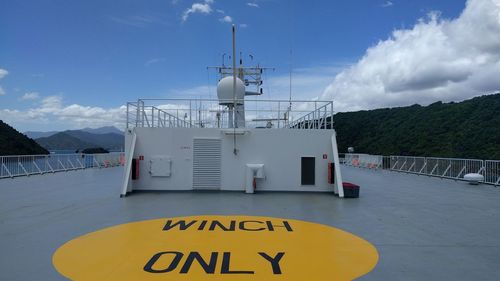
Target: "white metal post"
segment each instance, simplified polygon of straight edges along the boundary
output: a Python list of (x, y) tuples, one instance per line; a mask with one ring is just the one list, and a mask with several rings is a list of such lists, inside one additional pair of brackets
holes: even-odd
[(9, 176), (9, 177), (13, 178), (13, 176), (7, 167), (3, 162), (2, 165), (2, 166), (6, 171)]
[(42, 170), (41, 170), (34, 160), (33, 160), (32, 164), (33, 162), (33, 164), (37, 169), (38, 170), (39, 174), (43, 174)]
[(29, 174), (25, 168), (22, 164), (20, 160), (18, 158), (18, 164), (24, 172), (26, 176), (29, 176)]
[(334, 130), (331, 139), (332, 149), (334, 161), (335, 177), (335, 182), (336, 192), (338, 192), (339, 197), (342, 198), (344, 197), (343, 183), (340, 168), (340, 164), (338, 152), (338, 148), (336, 138), (336, 133)]
[(128, 130), (129, 124), (129, 104), (127, 101), (126, 108), (126, 127)]
[(129, 183), (131, 175), (131, 170), (133, 157), (135, 149), (136, 142), (137, 136), (135, 131), (133, 131), (132, 134), (132, 138), (131, 143), (128, 149), (128, 155), (126, 156), (125, 169), (122, 191), (120, 197), (122, 197), (126, 195), (128, 190)]

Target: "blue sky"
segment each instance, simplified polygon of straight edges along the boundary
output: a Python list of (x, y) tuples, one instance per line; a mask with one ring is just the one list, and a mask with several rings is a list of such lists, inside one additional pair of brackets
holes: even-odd
[[(298, 73), (297, 96), (308, 98), (325, 96), (325, 90), (338, 74), (351, 68), (367, 55), (368, 49), (391, 37), (396, 30), (413, 30), (422, 18), (426, 25), (431, 23), (430, 13), (440, 11), (438, 22), (457, 19), (467, 5), (465, 0), (418, 1), (402, 0), (285, 1), (164, 0), (143, 1), (0, 1), (0, 69), (7, 73), (1, 76), (0, 117), (21, 130), (45, 129), (62, 129), (89, 124), (55, 117), (42, 116), (47, 123), (14, 116), (13, 110), (19, 114), (38, 108), (51, 97), (63, 108), (73, 104), (89, 108), (112, 109), (141, 97), (203, 96), (207, 94), (207, 85), (215, 86), (215, 73), (207, 73), (206, 66), (220, 64), (222, 53), (231, 51), (230, 23), (237, 25), (237, 48), (245, 54), (253, 54), (256, 62), (277, 68), (268, 75), (271, 91), (277, 97), (288, 90), (279, 81), (287, 76), (291, 49), (294, 72)], [(311, 81), (310, 85), (300, 79), (302, 75)], [(347, 106), (338, 110), (359, 109)], [(497, 0), (485, 0), (495, 6)]]

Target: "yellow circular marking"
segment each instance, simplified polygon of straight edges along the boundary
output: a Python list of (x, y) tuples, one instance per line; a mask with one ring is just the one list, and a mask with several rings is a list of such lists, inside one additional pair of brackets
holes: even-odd
[(310, 280), (323, 281), (330, 280), (352, 280), (368, 273), (374, 268), (378, 260), (378, 254), (374, 246), (357, 236), (336, 228), (320, 224), (296, 220), (277, 218), (245, 216), (194, 216), (148, 220), (118, 225), (84, 235), (68, 242), (59, 248), (53, 256), (53, 264), (60, 273), (71, 280), (80, 281), (115, 280), (119, 281), (136, 280), (249, 280), (295, 280), (299, 281)]

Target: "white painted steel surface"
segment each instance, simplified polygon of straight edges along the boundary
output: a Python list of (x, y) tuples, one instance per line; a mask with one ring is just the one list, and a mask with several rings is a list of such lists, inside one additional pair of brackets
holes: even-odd
[[(157, 128), (139, 127), (133, 129), (137, 135), (137, 140), (133, 154), (134, 158), (145, 157), (140, 166), (139, 179), (131, 181), (131, 187), (128, 191), (137, 190), (191, 190), (197, 185), (193, 181), (194, 169), (198, 169), (196, 155), (197, 145), (192, 142), (196, 139), (220, 139), (221, 148), (220, 153), (220, 190), (245, 190), (245, 174), (246, 164), (251, 163), (265, 164), (266, 169), (266, 179), (259, 182), (257, 190), (272, 191), (311, 191), (334, 192), (334, 186), (328, 183), (328, 162), (333, 162), (336, 151), (336, 143), (332, 145), (332, 138), (333, 130), (289, 130), (246, 129), (245, 135), (236, 135), (236, 145), (237, 155), (234, 154), (234, 135), (226, 135), (222, 129), (196, 128)], [(155, 155), (163, 155), (172, 158), (171, 176), (161, 178), (149, 176), (146, 163)], [(301, 186), (301, 157), (312, 157), (316, 157), (316, 186)], [(131, 144), (132, 133), (126, 132), (126, 143)], [(126, 153), (130, 151), (128, 144)]]

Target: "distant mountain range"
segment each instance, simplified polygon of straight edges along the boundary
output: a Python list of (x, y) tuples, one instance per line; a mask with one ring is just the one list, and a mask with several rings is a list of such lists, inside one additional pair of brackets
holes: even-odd
[(16, 130), (7, 124), (0, 120), (0, 155), (25, 155), (44, 154), (48, 154), (49, 152), (38, 144), (33, 140), (27, 137)]
[(79, 130), (82, 131), (94, 134), (106, 134), (113, 133), (117, 134), (124, 135), (124, 132), (113, 126), (103, 126), (105, 127), (95, 128), (86, 128)]
[[(78, 131), (82, 131), (95, 134), (101, 134), (114, 133), (123, 135), (124, 133), (120, 130), (117, 128), (113, 126), (103, 126), (105, 127), (95, 128), (85, 128)], [(47, 137), (49, 137), (56, 134), (60, 132), (61, 131), (50, 131), (46, 132), (34, 131), (27, 131), (23, 133), (30, 138), (35, 139)]]
[[(108, 150), (121, 150), (124, 146), (124, 137), (123, 132), (114, 127), (102, 127), (95, 129), (87, 128), (80, 130), (69, 130), (61, 132), (57, 132), (49, 136), (37, 138), (34, 140), (40, 145), (49, 150), (81, 150), (89, 148), (95, 148), (99, 147)], [(44, 132), (26, 132), (33, 136), (40, 135)]]

